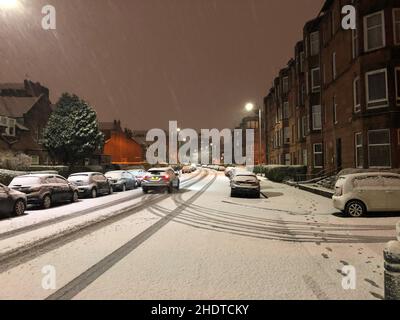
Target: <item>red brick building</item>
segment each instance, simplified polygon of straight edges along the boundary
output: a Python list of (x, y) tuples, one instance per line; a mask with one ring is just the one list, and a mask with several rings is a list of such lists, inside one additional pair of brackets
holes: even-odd
[(0, 152), (8, 151), (16, 153), (20, 152), (28, 155), (32, 157), (32, 164), (47, 164), (49, 161), (48, 154), (43, 145), (43, 131), (52, 112), (52, 105), (49, 99), (49, 90), (38, 83), (34, 83), (26, 79), (23, 83), (0, 84)]
[[(292, 61), (281, 71), (265, 101), (267, 117), (266, 128), (268, 150), (267, 157), (269, 163), (290, 164), (305, 164), (310, 174), (333, 173), (345, 168), (368, 168), (385, 169), (400, 168), (400, 0), (375, 1), (371, 0), (327, 0), (318, 17), (305, 24), (303, 40), (296, 45), (294, 62)], [(354, 5), (357, 13), (357, 30), (344, 30), (341, 26), (341, 8), (348, 4)], [(285, 109), (290, 110), (290, 115), (285, 114)]]
[(112, 164), (123, 165), (129, 165), (142, 164), (144, 161), (144, 154), (142, 145), (133, 138), (128, 135), (121, 127), (120, 121), (116, 121), (112, 122), (107, 122), (99, 124), (100, 129), (105, 136), (105, 143), (104, 147), (103, 154), (111, 157)]

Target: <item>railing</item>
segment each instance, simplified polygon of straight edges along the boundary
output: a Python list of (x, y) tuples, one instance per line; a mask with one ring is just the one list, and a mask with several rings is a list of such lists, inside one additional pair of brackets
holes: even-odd
[(296, 175), (295, 180), (295, 182), (300, 183), (316, 183), (329, 177), (334, 176), (338, 174), (340, 170), (334, 169), (336, 170), (329, 170), (325, 169), (315, 174), (302, 174)]

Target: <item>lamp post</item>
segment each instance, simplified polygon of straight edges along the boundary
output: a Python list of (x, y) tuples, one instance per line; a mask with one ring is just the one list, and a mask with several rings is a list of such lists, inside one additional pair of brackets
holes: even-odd
[[(258, 114), (259, 118), (258, 123), (259, 123), (258, 127), (259, 133), (259, 152), (258, 159), (259, 163), (257, 164), (261, 165), (262, 161), (262, 120), (262, 109), (260, 108), (258, 108)], [(255, 111), (256, 107), (253, 103), (247, 103), (245, 107), (245, 109), (247, 112), (251, 112)]]

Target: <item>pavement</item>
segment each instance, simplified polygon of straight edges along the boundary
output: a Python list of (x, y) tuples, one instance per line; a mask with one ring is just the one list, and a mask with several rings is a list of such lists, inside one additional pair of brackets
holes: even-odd
[[(0, 257), (4, 258), (0, 266), (1, 299), (263, 299), (300, 299), (313, 300), (346, 299), (363, 299), (374, 300), (383, 298), (383, 248), (387, 242), (396, 238), (396, 224), (400, 219), (400, 214), (371, 215), (357, 219), (345, 217), (335, 210), (330, 199), (285, 185), (262, 180), (262, 191), (268, 198), (252, 199), (230, 198), (229, 180), (220, 173), (203, 170), (188, 182), (180, 192), (172, 195), (141, 195), (139, 190), (97, 199), (83, 201), (79, 204), (57, 207), (45, 212), (32, 210), (24, 217), (0, 220)], [(37, 233), (47, 233), (47, 241), (8, 257), (3, 255), (11, 248), (35, 242)], [(349, 267), (354, 271), (353, 288), (348, 290), (343, 284)], [(112, 205), (81, 215), (83, 210), (108, 201)], [(58, 215), (70, 217), (58, 221), (53, 219)], [(72, 229), (75, 224), (84, 227)], [(42, 223), (32, 229), (35, 223)]]

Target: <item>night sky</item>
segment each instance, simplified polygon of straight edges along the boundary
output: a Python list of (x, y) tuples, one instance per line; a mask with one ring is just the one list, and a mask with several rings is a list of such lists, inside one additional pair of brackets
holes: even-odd
[[(89, 102), (96, 110), (101, 121), (120, 119), (124, 125), (136, 130), (155, 128), (167, 128), (169, 120), (178, 120), (181, 127), (200, 128), (233, 128), (245, 114), (243, 108), (247, 101), (252, 101), (260, 104), (277, 72), (293, 55), (295, 43), (302, 37), (302, 29), (305, 22), (317, 16), (324, 0), (20, 0), (21, 6), (16, 10), (0, 10), (0, 82), (21, 82), (25, 78), (40, 82), (50, 89), (53, 103), (63, 91), (74, 92)], [(57, 10), (57, 31), (46, 31), (41, 28), (41, 7), (46, 4), (53, 4)]]

